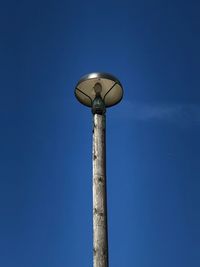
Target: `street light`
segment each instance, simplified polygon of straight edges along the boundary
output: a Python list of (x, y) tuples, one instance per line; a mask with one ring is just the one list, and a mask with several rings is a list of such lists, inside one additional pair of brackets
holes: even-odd
[(106, 189), (106, 173), (105, 150), (105, 131), (106, 127), (105, 122), (105, 118), (106, 108), (115, 105), (120, 102), (123, 96), (123, 89), (121, 84), (117, 78), (112, 75), (105, 73), (94, 73), (83, 76), (75, 87), (75, 96), (82, 104), (91, 108), (93, 115), (93, 267), (108, 267), (108, 245), (107, 222), (107, 212)]

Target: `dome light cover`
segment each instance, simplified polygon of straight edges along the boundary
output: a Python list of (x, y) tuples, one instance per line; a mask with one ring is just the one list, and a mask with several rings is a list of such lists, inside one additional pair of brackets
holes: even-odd
[(93, 106), (93, 102), (97, 95), (99, 95), (102, 99), (105, 105), (105, 107), (110, 107), (120, 102), (123, 96), (123, 88), (121, 84), (117, 78), (110, 74), (106, 73), (92, 73), (82, 77), (76, 86), (75, 91), (75, 95), (79, 102), (86, 106), (91, 107)]

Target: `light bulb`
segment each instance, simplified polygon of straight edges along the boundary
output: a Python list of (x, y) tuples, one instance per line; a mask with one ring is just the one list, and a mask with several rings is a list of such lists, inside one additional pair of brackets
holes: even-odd
[(96, 94), (100, 94), (102, 91), (102, 85), (101, 84), (97, 82), (94, 86), (94, 90)]

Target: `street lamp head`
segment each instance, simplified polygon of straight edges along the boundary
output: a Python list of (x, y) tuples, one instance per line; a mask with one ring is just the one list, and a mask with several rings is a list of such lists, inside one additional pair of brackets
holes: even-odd
[[(87, 75), (86, 75), (81, 78), (76, 86), (75, 91), (75, 95), (79, 102), (86, 106), (91, 107), (92, 107), (93, 114), (94, 113), (98, 113), (100, 114), (105, 112), (105, 108), (108, 107), (115, 105), (120, 102), (123, 96), (123, 89), (121, 84), (117, 78), (110, 74), (106, 73), (92, 73)], [(100, 105), (97, 107), (102, 107), (102, 108), (101, 112), (99, 108), (96, 109), (96, 104)]]

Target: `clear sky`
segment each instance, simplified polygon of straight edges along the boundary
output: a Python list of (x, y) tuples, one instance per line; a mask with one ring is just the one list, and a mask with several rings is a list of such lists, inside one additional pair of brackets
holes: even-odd
[(92, 266), (92, 115), (90, 109), (79, 104), (74, 96), (74, 87), (81, 76), (90, 72), (101, 71), (111, 73), (118, 77), (124, 87), (124, 98), (120, 104), (107, 110), (107, 172), (108, 194), (109, 252), (110, 267), (200, 267), (200, 88), (200, 1), (154, 0), (126, 1), (87, 1), (37, 0), (21, 1), (8, 0), (1, 1), (0, 12), (0, 93), (1, 124), (0, 139), (0, 267), (79, 267)]

